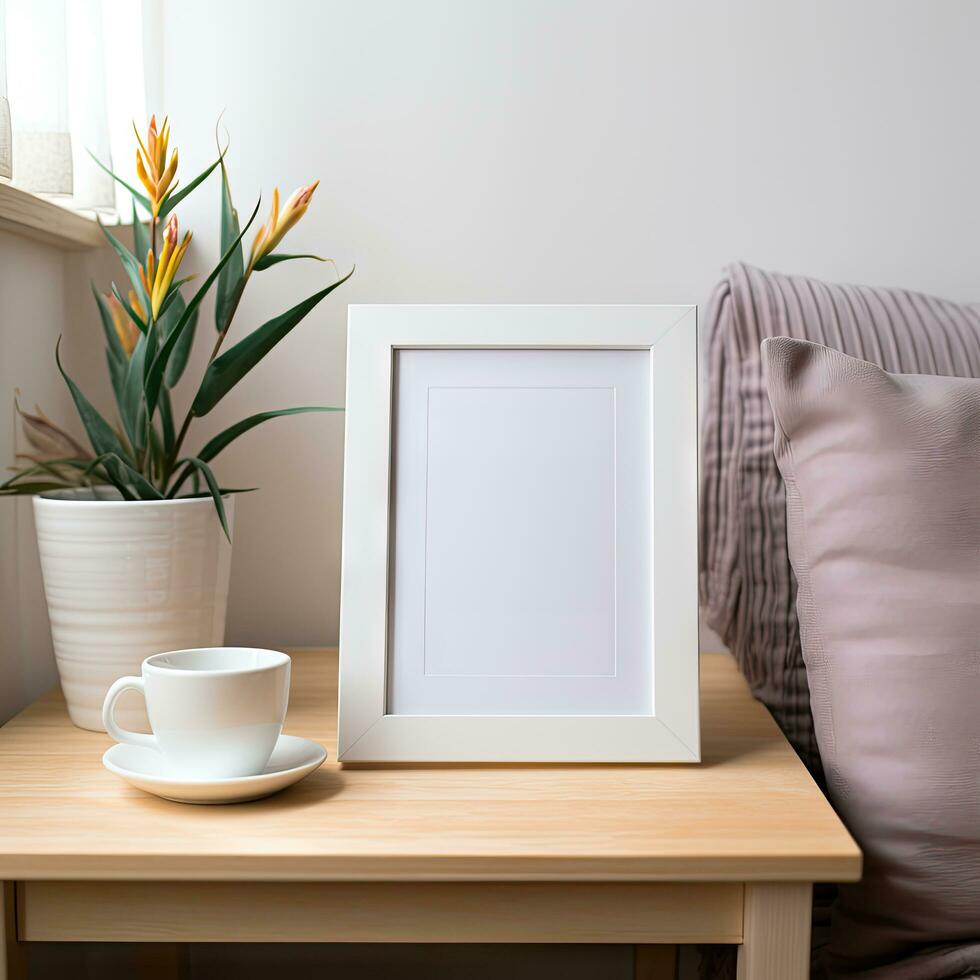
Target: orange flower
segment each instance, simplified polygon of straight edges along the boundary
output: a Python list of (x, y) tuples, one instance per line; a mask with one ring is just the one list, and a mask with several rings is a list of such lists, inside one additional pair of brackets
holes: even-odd
[[(139, 329), (114, 294), (103, 294), (110, 311), (114, 328), (123, 349), (128, 357), (132, 354), (140, 334)], [(141, 305), (136, 297), (135, 292), (130, 290), (129, 299), (137, 315), (144, 315)]]
[(163, 248), (158, 258), (154, 256), (152, 249), (148, 250), (145, 267), (141, 267), (140, 272), (141, 281), (150, 301), (152, 316), (156, 319), (165, 300), (177, 270), (189, 245), (192, 236), (190, 232), (185, 233), (183, 241), (178, 244), (178, 225), (176, 216), (172, 215), (166, 226), (163, 237)]
[(287, 201), (280, 212), (279, 207), (279, 192), (277, 187), (274, 191), (272, 208), (268, 222), (261, 227), (253, 243), (247, 273), (251, 272), (257, 262), (263, 257), (271, 253), (285, 235), (304, 215), (319, 183), (319, 179), (314, 184), (298, 188)]
[(145, 322), (147, 315), (145, 310), (142, 305), (141, 301), (135, 290), (131, 288), (128, 292), (128, 300), (134, 312)]
[(174, 178), (178, 163), (178, 153), (175, 148), (171, 155), (169, 164), (165, 163), (170, 133), (169, 121), (165, 118), (161, 130), (158, 135), (155, 114), (150, 120), (145, 143), (136, 129), (134, 121), (133, 126), (139, 145), (136, 155), (136, 169), (140, 180), (147, 191), (151, 206), (152, 216), (156, 218), (164, 201), (169, 193), (176, 185)]

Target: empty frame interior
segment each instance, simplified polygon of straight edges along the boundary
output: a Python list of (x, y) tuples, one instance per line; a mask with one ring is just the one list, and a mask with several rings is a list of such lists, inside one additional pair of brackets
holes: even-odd
[(396, 351), (393, 401), (386, 713), (394, 715), (650, 715), (653, 711), (651, 525), (651, 354), (649, 350), (558, 350), (417, 349)]

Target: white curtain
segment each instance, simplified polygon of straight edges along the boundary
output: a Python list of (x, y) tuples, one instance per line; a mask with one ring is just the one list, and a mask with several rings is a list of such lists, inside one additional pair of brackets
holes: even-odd
[(60, 203), (79, 210), (114, 212), (118, 206), (126, 217), (129, 197), (92, 161), (89, 152), (126, 179), (132, 177), (132, 122), (143, 128), (146, 114), (141, 3), (131, 0), (0, 0), (0, 28), (6, 48), (6, 94), (0, 77), (0, 174), (3, 167), (3, 95), (9, 102), (10, 128), (10, 175), (14, 184), (35, 193), (56, 196)]
[(5, 0), (0, 0), (0, 179), (10, 179), (12, 171), (11, 161), (12, 138), (11, 123), (7, 96), (5, 42), (3, 26), (5, 22)]

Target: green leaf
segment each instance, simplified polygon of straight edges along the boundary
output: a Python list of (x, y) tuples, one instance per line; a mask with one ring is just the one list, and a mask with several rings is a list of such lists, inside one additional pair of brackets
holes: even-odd
[[(210, 440), (199, 452), (197, 458), (206, 462), (210, 461), (241, 435), (267, 420), (296, 414), (318, 412), (342, 412), (341, 408), (313, 406), (267, 411), (253, 415), (231, 426)], [(192, 473), (192, 467), (188, 465), (167, 492), (168, 497), (174, 497), (180, 487)]]
[(144, 262), (148, 252), (152, 246), (148, 229), (145, 225), (138, 217), (134, 200), (132, 211), (132, 223), (135, 255), (138, 261)]
[(206, 415), (240, 380), (324, 298), (353, 275), (353, 269), (346, 276), (309, 297), (288, 311), (262, 325), (208, 365), (191, 409), (193, 415), (200, 417)]
[(18, 484), (14, 486), (6, 486), (0, 487), (0, 496), (24, 495), (41, 493), (53, 490), (68, 488), (74, 486), (74, 484), (39, 481), (35, 482)]
[(188, 464), (201, 473), (204, 477), (215, 504), (220, 523), (229, 542), (231, 538), (221, 494), (223, 494), (211, 470), (204, 461), (196, 457), (187, 457), (179, 461)]
[(181, 190), (168, 194), (160, 206), (159, 216), (161, 220), (167, 215), (217, 168), (223, 161), (224, 153), (223, 151), (218, 159)]
[(320, 262), (327, 262), (331, 260), (312, 254), (297, 254), (271, 253), (264, 256), (257, 261), (254, 266), (256, 271), (262, 271), (270, 267), (283, 262), (296, 259), (313, 259)]
[(163, 445), (165, 452), (168, 456), (171, 452), (175, 441), (175, 430), (170, 395), (167, 388), (163, 388), (160, 393), (159, 406), (163, 438)]
[(343, 408), (316, 406), (305, 406), (279, 410), (271, 410), (253, 415), (231, 426), (210, 440), (198, 453), (198, 457), (208, 462), (220, 453), (232, 442), (240, 436), (265, 421), (276, 418), (307, 413), (342, 412)]
[[(260, 488), (254, 487), (249, 488), (220, 488), (220, 492), (222, 496), (226, 496), (234, 494), (241, 494), (255, 492)], [(206, 496), (210, 496), (210, 490), (206, 491), (197, 491), (190, 493), (184, 494), (179, 497), (173, 499), (191, 499)]]
[(199, 310), (195, 309), (192, 313), (174, 348), (165, 372), (165, 386), (172, 388), (180, 381), (186, 367), (194, 342)]
[(130, 193), (132, 197), (142, 205), (149, 215), (151, 212), (151, 205), (149, 199), (123, 180), (107, 167), (89, 150), (87, 151), (97, 165)]
[(140, 335), (126, 367), (122, 389), (122, 402), (120, 409), (123, 427), (135, 453), (139, 455), (145, 447), (145, 436), (146, 416), (143, 397), (143, 378), (148, 346), (148, 336)]
[(141, 500), (157, 500), (164, 499), (162, 494), (134, 468), (116, 454), (111, 452), (102, 454), (92, 461), (88, 468), (87, 472), (91, 472), (101, 466), (109, 481), (128, 499), (132, 499), (133, 489)]
[(123, 307), (127, 314), (138, 328), (143, 335), (148, 334), (149, 326), (135, 311), (126, 297), (125, 299), (114, 282), (111, 286), (113, 294), (117, 300)]
[(65, 458), (35, 461), (34, 465), (20, 470), (0, 484), (0, 490), (9, 488), (28, 477), (44, 473), (57, 479), (64, 480), (64, 475), (57, 471), (57, 466), (67, 466), (71, 468), (82, 470), (87, 469), (90, 461), (67, 457)]
[(182, 297), (180, 290), (181, 287), (196, 278), (195, 274), (178, 280), (172, 283), (163, 302), (157, 315), (156, 319), (160, 320), (178, 297)]
[(119, 363), (125, 362), (126, 355), (116, 331), (110, 308), (102, 295), (96, 287), (93, 280), (90, 285), (99, 310), (101, 320), (106, 338), (109, 356)]
[(171, 354), (195, 315), (199, 305), (246, 232), (257, 214), (261, 201), (258, 201), (248, 222), (233, 244), (224, 254), (218, 264), (196, 293), (156, 354), (147, 376), (145, 389), (148, 410), (152, 413), (155, 409), (159, 392)]
[[(244, 283), (244, 268), (243, 251), (239, 243), (228, 263), (219, 276), (216, 293), (215, 326), (218, 333), (222, 333), (228, 326), (236, 308)], [(239, 234), (240, 228), (237, 210), (233, 206), (227, 172), (222, 160), (222, 188), (220, 226), (220, 243), (222, 253), (226, 252)]]
[(165, 465), (165, 453), (160, 435), (155, 427), (149, 426), (147, 434), (147, 461), (146, 470), (152, 483), (154, 473), (162, 473)]
[(119, 258), (137, 295), (143, 303), (147, 310), (149, 309), (149, 302), (142, 284), (139, 273), (141, 264), (131, 252), (114, 236), (110, 234), (99, 218), (96, 219), (99, 227)]
[(122, 411), (122, 400), (123, 384), (125, 376), (125, 363), (119, 361), (114, 358), (107, 348), (106, 353), (107, 365), (111, 383), (118, 410)]
[[(64, 482), (68, 482), (64, 473), (59, 470), (55, 461), (51, 461), (39, 460), (30, 470), (36, 473), (45, 473), (52, 479)], [(26, 472), (21, 474), (26, 475)]]
[(91, 444), (96, 454), (113, 453), (126, 460), (129, 456), (115, 432), (89, 401), (65, 371), (60, 360), (60, 346), (61, 338), (59, 337), (56, 347), (56, 364), (68, 387)]
[(97, 474), (100, 479), (118, 489), (123, 499), (129, 501), (139, 499), (122, 477), (122, 471), (114, 461), (112, 454), (105, 454), (104, 457), (99, 457), (91, 462), (85, 469), (83, 476), (90, 477), (97, 470), (101, 468), (101, 473)]
[[(193, 344), (199, 310), (195, 310), (192, 315), (173, 350), (165, 372), (165, 387), (172, 388), (178, 383), (185, 369)], [(175, 328), (187, 307), (182, 295), (178, 293), (171, 304), (162, 311), (158, 321), (161, 336), (164, 341)]]

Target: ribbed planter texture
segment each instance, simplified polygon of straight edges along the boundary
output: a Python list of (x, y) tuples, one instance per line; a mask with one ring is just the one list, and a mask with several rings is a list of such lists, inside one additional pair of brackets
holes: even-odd
[[(51, 492), (34, 498), (34, 513), (41, 567), (59, 677), (72, 722), (82, 728), (104, 732), (100, 713), (107, 688), (120, 676), (139, 674), (142, 661), (153, 653), (223, 644), (232, 547), (222, 531), (211, 497), (156, 501), (124, 501), (111, 487)], [(142, 699), (127, 696), (119, 704), (117, 719), (125, 728), (148, 731)], [(229, 527), (233, 528), (234, 498), (223, 499)]]

